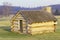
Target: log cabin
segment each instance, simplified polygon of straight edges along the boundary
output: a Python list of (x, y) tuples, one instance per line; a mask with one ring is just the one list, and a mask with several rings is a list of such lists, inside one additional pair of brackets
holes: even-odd
[(53, 13), (49, 13), (45, 11), (35, 10), (29, 11), (27, 10), (23, 11), (25, 10), (21, 11), (18, 11), (16, 15), (12, 17), (14, 18), (11, 19), (11, 31), (19, 33), (28, 34), (33, 34), (31, 35), (38, 34), (47, 33), (51, 32), (55, 32), (57, 21), (58, 20), (54, 17), (55, 16), (51, 14)]

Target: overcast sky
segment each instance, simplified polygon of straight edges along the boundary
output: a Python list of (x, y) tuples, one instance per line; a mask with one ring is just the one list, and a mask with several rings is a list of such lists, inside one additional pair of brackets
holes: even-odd
[(0, 5), (3, 5), (3, 2), (7, 2), (11, 3), (12, 6), (16, 6), (25, 7), (34, 8), (35, 7), (44, 6), (51, 5), (60, 4), (60, 0), (0, 0)]

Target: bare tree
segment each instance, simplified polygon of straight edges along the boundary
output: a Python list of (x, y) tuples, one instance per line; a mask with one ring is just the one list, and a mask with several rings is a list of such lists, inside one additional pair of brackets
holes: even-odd
[(9, 15), (11, 12), (11, 4), (7, 2), (3, 2), (3, 16), (9, 16)]

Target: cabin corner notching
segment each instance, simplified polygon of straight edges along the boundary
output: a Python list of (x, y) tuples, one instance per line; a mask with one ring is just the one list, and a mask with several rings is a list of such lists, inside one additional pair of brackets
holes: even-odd
[(11, 31), (25, 34), (33, 34), (31, 35), (35, 34), (39, 34), (43, 33), (54, 32), (56, 27), (55, 23), (56, 25), (56, 21), (57, 22), (55, 17), (51, 14), (44, 11), (39, 11), (41, 10), (37, 11), (20, 11), (12, 18), (11, 23)]

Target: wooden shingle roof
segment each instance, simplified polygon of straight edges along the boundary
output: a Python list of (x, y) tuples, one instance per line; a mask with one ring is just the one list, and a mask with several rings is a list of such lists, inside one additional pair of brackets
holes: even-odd
[(17, 15), (21, 14), (27, 21), (29, 23), (34, 23), (45, 22), (52, 21), (56, 21), (58, 20), (54, 17), (55, 16), (51, 14), (53, 13), (49, 13), (44, 11), (36, 10), (38, 11), (34, 10), (36, 11), (32, 10), (34, 11), (19, 11)]
[(49, 13), (44, 11), (20, 11), (20, 14), (27, 20), (31, 23), (34, 23), (39, 22), (37, 23), (41, 22), (54, 21), (58, 20), (51, 14), (53, 13)]

